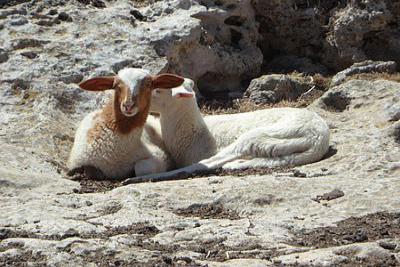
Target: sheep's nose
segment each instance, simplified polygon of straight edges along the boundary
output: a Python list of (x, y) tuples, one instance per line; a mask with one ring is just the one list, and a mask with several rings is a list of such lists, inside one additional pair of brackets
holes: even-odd
[(124, 109), (128, 112), (131, 112), (133, 110), (134, 106), (133, 104), (129, 104), (125, 103), (126, 104), (123, 104)]

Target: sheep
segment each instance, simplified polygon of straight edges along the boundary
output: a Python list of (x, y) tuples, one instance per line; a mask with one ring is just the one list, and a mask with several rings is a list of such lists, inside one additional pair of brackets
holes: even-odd
[(198, 107), (193, 89), (194, 82), (186, 78), (184, 83), (180, 86), (171, 90), (157, 90), (153, 91), (152, 111), (160, 113), (160, 117), (162, 136), (166, 146), (177, 166), (183, 168), (161, 174), (130, 178), (123, 182), (127, 184), (148, 181), (160, 181), (187, 178), (199, 171), (210, 170), (222, 167), (226, 169), (242, 169), (258, 167), (273, 167), (302, 165), (318, 161), (326, 154), (329, 148), (329, 128), (326, 122), (317, 114), (306, 109), (288, 108), (275, 108), (236, 114), (207, 116), (203, 118)]
[(146, 125), (150, 106), (152, 90), (156, 88), (168, 89), (179, 86), (183, 81), (182, 77), (171, 74), (163, 74), (152, 76), (147, 70), (134, 68), (121, 69), (116, 76), (95, 77), (79, 84), (81, 89), (91, 91), (102, 91), (110, 89), (114, 90), (113, 96), (102, 109), (94, 111), (84, 117), (76, 132), (74, 143), (67, 164), (69, 170), (68, 174), (72, 175), (83, 172), (85, 176), (96, 179), (105, 178), (113, 179), (130, 177), (134, 171), (136, 175), (167, 171), (169, 165), (168, 156), (163, 149), (161, 138), (157, 137), (156, 124), (150, 120)]

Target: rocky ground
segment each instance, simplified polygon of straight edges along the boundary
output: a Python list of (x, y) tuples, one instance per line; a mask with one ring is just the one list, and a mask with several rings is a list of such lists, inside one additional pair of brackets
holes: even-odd
[[(400, 266), (400, 200), (398, 190), (400, 186), (400, 77), (398, 73), (399, 37), (394, 31), (399, 23), (399, 4), (395, 1), (227, 1), (200, 1), (182, 0), (160, 1), (101, 1), (97, 0), (61, 1), (0, 1), (0, 212), (0, 265), (11, 266), (129, 266), (167, 266), (171, 265), (216, 266)], [(233, 112), (283, 105), (308, 107), (326, 119), (331, 129), (331, 149), (322, 161), (302, 167), (229, 173), (219, 171), (188, 180), (121, 186), (119, 181), (72, 181), (64, 174), (65, 163), (77, 124), (84, 115), (102, 103), (105, 95), (81, 92), (75, 84), (90, 76), (113, 73), (126, 66), (144, 67), (156, 72), (167, 70), (196, 79), (206, 112)], [(246, 99), (232, 100), (243, 95)], [(309, 26), (319, 30), (308, 31)]]

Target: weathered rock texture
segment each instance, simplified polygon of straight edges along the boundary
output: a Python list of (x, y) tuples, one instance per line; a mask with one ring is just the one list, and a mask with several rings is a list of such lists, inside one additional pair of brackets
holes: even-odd
[(350, 67), (338, 73), (334, 76), (333, 76), (331, 81), (331, 85), (335, 86), (338, 85), (343, 82), (347, 78), (351, 76), (356, 74), (369, 73), (385, 73), (392, 74), (396, 72), (396, 70), (397, 64), (393, 61), (386, 62), (378, 61), (379, 62), (371, 61), (365, 61), (357, 63), (354, 64)]
[[(250, 1), (192, 1), (188, 0), (158, 1), (150, 5), (145, 1), (2, 1), (0, 13), (0, 238), (0, 265), (16, 265), (30, 262), (38, 265), (75, 266), (103, 265), (206, 264), (217, 266), (225, 260), (225, 266), (282, 264), (327, 265), (376, 261), (378, 265), (399, 264), (399, 216), (400, 204), (398, 196), (400, 169), (399, 82), (351, 80), (333, 88), (310, 107), (326, 119), (331, 127), (332, 135), (330, 154), (322, 161), (290, 171), (261, 175), (212, 177), (152, 184), (131, 185), (104, 192), (80, 193), (80, 183), (65, 178), (64, 163), (72, 144), (74, 131), (79, 120), (102, 101), (105, 94), (81, 92), (74, 84), (89, 76), (113, 73), (126, 66), (140, 66), (156, 72), (168, 69), (197, 79), (203, 92), (243, 87), (242, 82), (256, 75), (262, 62), (253, 10)], [(285, 46), (297, 46), (286, 36), (273, 35), (268, 40), (277, 48), (290, 52)], [(379, 11), (371, 20), (362, 36), (378, 34), (381, 28)], [(386, 23), (381, 33), (389, 34), (398, 16), (391, 10)], [(345, 195), (332, 199), (319, 199), (337, 188)], [(265, 1), (273, 10), (292, 1)], [(306, 46), (299, 55), (323, 61), (307, 52)], [(330, 11), (347, 12), (344, 3)], [(349, 64), (348, 55), (338, 59), (343, 66)], [(362, 8), (362, 0), (354, 8), (368, 13), (369, 7)], [(385, 14), (394, 4), (387, 3), (382, 9)], [(396, 37), (394, 33), (391, 37), (394, 52)], [(276, 20), (272, 20), (269, 30), (274, 29)], [(346, 46), (338, 41), (338, 46), (346, 51)], [(259, 17), (263, 6), (259, 6), (256, 11)], [(326, 237), (324, 242), (318, 240), (319, 235)], [(290, 22), (289, 30), (298, 26)], [(346, 228), (349, 219), (353, 228)], [(269, 34), (262, 32), (263, 39)], [(303, 40), (314, 40), (309, 36)]]
[(398, 32), (400, 20), (400, 5), (399, 1), (381, 0), (376, 1), (364, 0), (341, 1), (323, 0), (311, 0), (307, 1), (301, 0), (265, 1), (255, 1), (256, 18), (260, 25), (261, 38), (259, 42), (267, 61), (278, 54), (291, 54), (309, 58), (324, 65), (334, 71), (339, 71), (355, 62), (363, 61), (367, 59), (378, 60), (394, 60), (399, 62), (400, 48), (400, 36)]
[(309, 76), (308, 79), (301, 76), (292, 76), (280, 74), (274, 74), (270, 75), (265, 75), (258, 78), (252, 80), (249, 86), (245, 92), (244, 96), (249, 98), (252, 101), (257, 104), (276, 103), (282, 100), (295, 100), (312, 87), (312, 81)]

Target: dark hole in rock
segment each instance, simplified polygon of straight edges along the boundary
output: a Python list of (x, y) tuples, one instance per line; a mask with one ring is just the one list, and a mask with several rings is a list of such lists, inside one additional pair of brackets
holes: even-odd
[(99, 8), (105, 8), (106, 6), (106, 5), (103, 1), (99, 0), (93, 0), (91, 1), (93, 6)]
[(38, 54), (34, 52), (30, 51), (26, 51), (28, 52), (22, 52), (21, 55), (30, 59), (33, 59), (38, 57)]
[(232, 46), (236, 48), (240, 48), (240, 47), (239, 43), (243, 36), (242, 37), (242, 33), (240, 33), (240, 32), (236, 30), (231, 28), (230, 30), (231, 36), (231, 40)]
[(135, 9), (131, 10), (130, 9), (130, 13), (133, 17), (134, 15), (134, 18), (140, 21), (145, 21), (147, 20), (146, 16), (143, 15), (139, 10)]
[(238, 26), (238, 27), (242, 26), (246, 19), (244, 17), (238, 16), (231, 16), (227, 18), (224, 21), (225, 24), (233, 26)]

